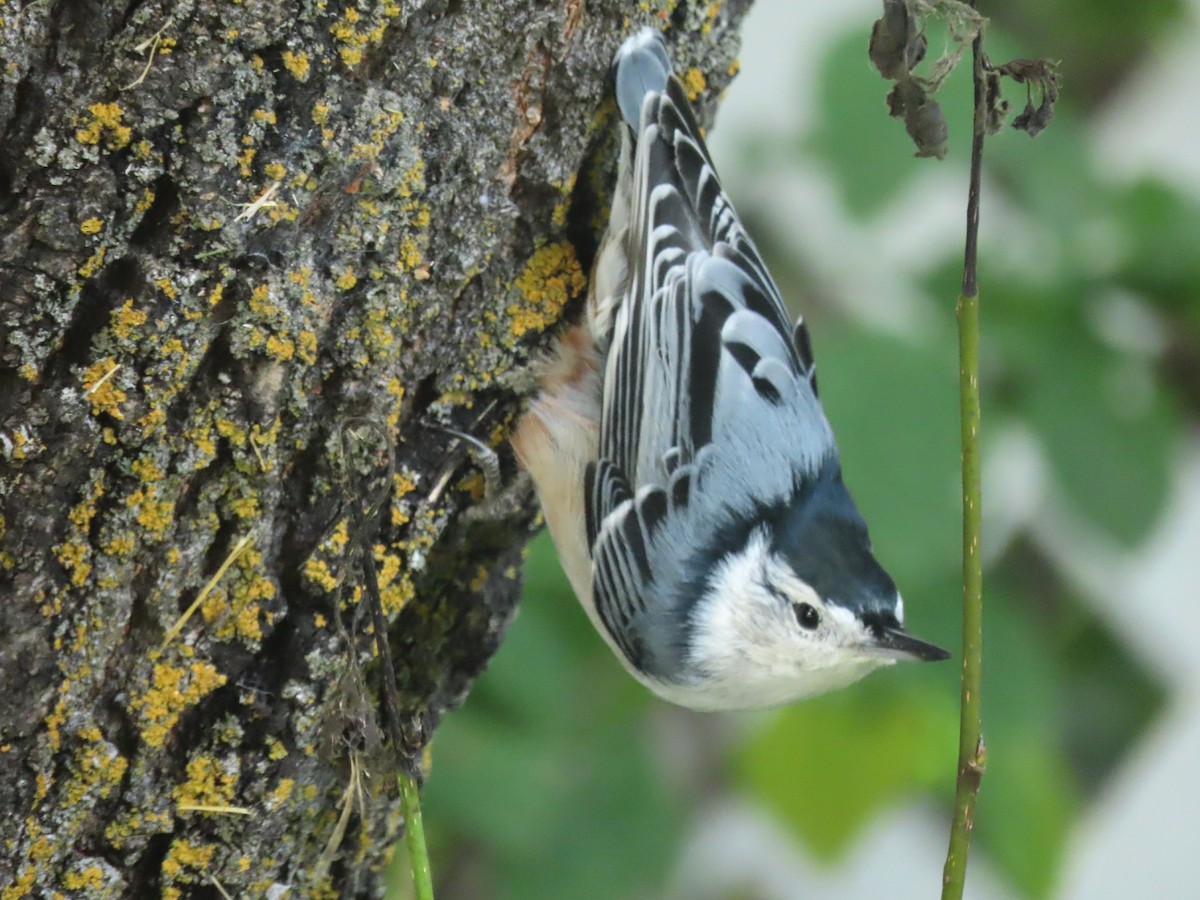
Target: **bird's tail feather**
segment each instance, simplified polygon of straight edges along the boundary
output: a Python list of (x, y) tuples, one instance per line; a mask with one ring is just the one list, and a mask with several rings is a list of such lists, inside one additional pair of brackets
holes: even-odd
[(624, 120), (635, 132), (639, 129), (642, 105), (647, 94), (664, 91), (672, 71), (671, 61), (665, 44), (660, 33), (655, 28), (645, 28), (627, 39), (616, 52), (613, 62), (615, 90), (618, 105)]

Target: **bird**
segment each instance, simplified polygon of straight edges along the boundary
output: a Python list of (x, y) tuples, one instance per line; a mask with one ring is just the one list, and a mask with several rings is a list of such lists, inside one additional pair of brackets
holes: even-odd
[(840, 688), (898, 660), (936, 661), (950, 654), (904, 631), (904, 600), (873, 552), (866, 525), (844, 483), (836, 441), (819, 399), (810, 335), (803, 319), (791, 324), (776, 285), (725, 193), (661, 32), (648, 27), (626, 39), (615, 54), (611, 71), (623, 142), (608, 224), (597, 251), (583, 321), (563, 333), (541, 367), (540, 389), (519, 420), (511, 441), (518, 461), (531, 475), (546, 522), (571, 585), (596, 629), (631, 675), (669, 703), (701, 711), (771, 708)]

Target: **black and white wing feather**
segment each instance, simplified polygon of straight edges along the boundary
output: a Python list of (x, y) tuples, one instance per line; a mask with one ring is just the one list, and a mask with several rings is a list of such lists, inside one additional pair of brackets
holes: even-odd
[(616, 59), (617, 98), (632, 140), (632, 183), (617, 186), (629, 194), (624, 233), (605, 252), (622, 254), (626, 275), (622, 294), (615, 298), (605, 363), (599, 461), (588, 469), (585, 488), (588, 535), (593, 555), (593, 597), (600, 618), (628, 660), (646, 674), (667, 679), (678, 665), (678, 632), (670, 617), (686, 615), (687, 599), (675, 595), (687, 578), (687, 554), (697, 554), (735, 501), (732, 490), (767, 501), (790, 490), (832, 448), (832, 437), (816, 397), (815, 371), (806, 328), (789, 322), (777, 289), (722, 189), (682, 86), (670, 73), (660, 36), (650, 31), (628, 41)]

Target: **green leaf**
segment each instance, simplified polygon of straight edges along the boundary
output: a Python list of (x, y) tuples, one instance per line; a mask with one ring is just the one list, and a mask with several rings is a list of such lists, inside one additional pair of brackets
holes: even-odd
[(870, 677), (868, 684), (784, 709), (736, 755), (735, 770), (741, 782), (816, 854), (831, 861), (844, 853), (874, 814), (904, 796), (943, 782), (954, 772), (954, 750), (957, 719), (955, 706), (940, 692), (923, 691), (885, 682), (892, 672)]
[(1077, 592), (1040, 547), (1027, 538), (1012, 545), (989, 576), (989, 667), (996, 670), (988, 695), (1003, 717), (1001, 723), (1017, 734), (1040, 731), (1053, 734), (1079, 785), (1098, 788), (1113, 772), (1166, 701), (1164, 688), (1104, 618)]
[[(1044, 450), (1055, 480), (1076, 513), (1117, 540), (1130, 545), (1143, 538), (1159, 518), (1169, 486), (1171, 457), (1182, 430), (1179, 414), (1146, 358), (1102, 344), (1086, 311), (1101, 287), (1078, 276), (1040, 285), (1028, 272), (992, 273), (980, 288), (983, 307), (981, 360), (985, 438), (1005, 416), (1034, 432)], [(954, 277), (948, 265), (930, 273), (926, 281), (930, 291), (945, 290)]]
[(1078, 811), (1079, 800), (1070, 771), (1061, 753), (1040, 733), (1014, 733), (999, 726), (986, 731), (988, 761), (977, 808), (976, 833), (983, 848), (1024, 896), (1034, 898), (1050, 897), (1058, 876), (1072, 823)]
[(1134, 290), (1143, 293), (1154, 306), (1165, 312), (1186, 312), (1195, 330), (1200, 324), (1200, 254), (1195, 253), (1196, 237), (1200, 232), (1200, 205), (1160, 181), (1142, 181), (1118, 197), (1120, 220), (1124, 226), (1121, 236), (1128, 249), (1119, 276), (1120, 280)]
[(1080, 513), (1122, 542), (1131, 544), (1142, 538), (1159, 517), (1168, 490), (1170, 453), (1177, 436), (1178, 424), (1152, 374), (1091, 343), (1077, 331), (1040, 335), (1043, 351), (1040, 359), (1024, 373), (1025, 396), (1017, 408), (1041, 438), (1057, 480)]
[(915, 344), (868, 331), (848, 329), (821, 336), (817, 357), (819, 385), (823, 404), (837, 436), (846, 482), (866, 519), (877, 555), (907, 596), (907, 587), (938, 580), (957, 567), (960, 547), (959, 442), (956, 356), (951, 342)]
[(1162, 690), (1084, 600), (1069, 589), (1047, 560), (1031, 544), (1019, 543), (985, 576), (984, 731), (988, 749), (988, 766), (982, 784), (977, 817), (978, 844), (1025, 897), (1049, 897), (1058, 878), (1071, 828), (1082, 806), (1081, 783), (1095, 787), (1110, 778), (1163, 701)]

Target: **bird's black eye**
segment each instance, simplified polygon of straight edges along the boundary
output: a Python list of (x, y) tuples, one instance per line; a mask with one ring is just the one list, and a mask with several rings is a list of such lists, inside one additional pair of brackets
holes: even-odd
[(811, 605), (803, 602), (793, 606), (794, 613), (798, 623), (805, 629), (812, 630), (816, 628), (821, 620), (818, 611)]

